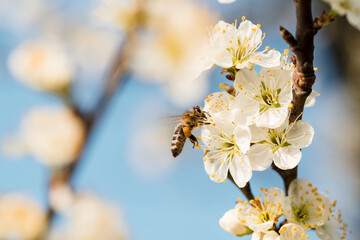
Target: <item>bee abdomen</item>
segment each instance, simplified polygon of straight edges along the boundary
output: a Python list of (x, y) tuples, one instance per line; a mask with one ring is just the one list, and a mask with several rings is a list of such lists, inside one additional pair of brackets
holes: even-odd
[(186, 137), (183, 131), (183, 127), (186, 126), (182, 123), (181, 123), (177, 125), (174, 132), (173, 137), (171, 144), (171, 151), (173, 156), (176, 157), (181, 153), (185, 143), (186, 139)]

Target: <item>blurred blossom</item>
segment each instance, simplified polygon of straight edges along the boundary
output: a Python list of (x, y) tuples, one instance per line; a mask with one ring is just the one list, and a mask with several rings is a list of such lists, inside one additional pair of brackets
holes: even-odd
[(100, 4), (95, 10), (94, 13), (95, 17), (107, 24), (112, 25), (126, 31), (133, 28), (138, 24), (141, 17), (140, 1), (134, 0), (99, 0)]
[(8, 62), (10, 71), (16, 79), (24, 83), (29, 86), (39, 90), (56, 91), (64, 90), (70, 83), (74, 77), (74, 68), (64, 48), (60, 44), (48, 41), (40, 40), (42, 41), (26, 41), (19, 45), (11, 54)]
[[(96, 15), (102, 20), (112, 21), (125, 31), (131, 26), (135, 26), (134, 22), (143, 27), (139, 34), (133, 56), (131, 67), (134, 74), (138, 75), (142, 81), (153, 83), (163, 83), (166, 91), (171, 99), (174, 95), (174, 102), (180, 105), (186, 105), (202, 98), (207, 89), (207, 85), (205, 80), (205, 75), (194, 81), (190, 80), (199, 75), (200, 55), (197, 53), (203, 49), (203, 44), (207, 39), (207, 33), (210, 26), (214, 21), (213, 17), (215, 14), (208, 11), (202, 6), (197, 3), (191, 1), (177, 0), (150, 0), (141, 2), (141, 10), (138, 4), (122, 1), (114, 1), (106, 0), (103, 5), (96, 10)], [(194, 85), (196, 80), (194, 91), (189, 91)]]
[(43, 0), (0, 0), (0, 25), (8, 28), (20, 30), (24, 30), (36, 24), (37, 20), (41, 16), (42, 16), (49, 11), (49, 5), (54, 4), (49, 1)]
[(340, 15), (346, 15), (346, 17), (349, 23), (353, 26), (359, 30), (360, 30), (360, 1), (358, 0), (323, 0), (328, 3), (329, 3), (333, 11)]
[(33, 155), (42, 163), (49, 166), (54, 167), (65, 165), (75, 160), (82, 146), (85, 136), (85, 128), (82, 121), (69, 109), (64, 107), (60, 107), (52, 108), (48, 106), (46, 107), (40, 107), (32, 109), (25, 117), (22, 122), (20, 132), (16, 138), (12, 140), (5, 141), (5, 151), (12, 153), (23, 153)]
[(74, 197), (70, 186), (66, 184), (59, 183), (55, 183), (50, 187), (49, 192), (49, 198), (50, 204), (52, 208), (53, 209), (58, 212), (62, 212), (67, 210), (66, 209), (70, 207), (74, 199)]
[(18, 194), (9, 194), (7, 195), (2, 195), (0, 198), (0, 239), (19, 239), (28, 240), (37, 239), (43, 231), (46, 224), (46, 218), (45, 213), (41, 207), (32, 199), (26, 196)]
[(237, 0), (218, 0), (219, 3), (227, 4), (235, 2)]
[(82, 195), (75, 196), (72, 204), (61, 212), (65, 217), (67, 221), (64, 227), (53, 232), (50, 239), (55, 240), (109, 240), (121, 240), (126, 239), (126, 235), (127, 235), (123, 220), (119, 217), (121, 217), (119, 210), (105, 201), (91, 194), (80, 194)]

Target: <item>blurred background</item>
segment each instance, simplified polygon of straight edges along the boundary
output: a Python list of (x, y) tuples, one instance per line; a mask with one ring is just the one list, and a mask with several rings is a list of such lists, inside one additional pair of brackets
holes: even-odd
[[(280, 24), (294, 33), (295, 27), (295, 11), (292, 1), (274, 0), (239, 0), (231, 4), (219, 4), (216, 0), (190, 1), (176, 0), (168, 9), (152, 4), (154, 16), (159, 16), (163, 24), (151, 23), (147, 27), (154, 30), (150, 33), (140, 29), (134, 45), (130, 45), (134, 58), (129, 59), (129, 69), (121, 86), (109, 103), (101, 119), (91, 133), (84, 152), (71, 180), (76, 193), (89, 192), (118, 207), (127, 237), (134, 240), (153, 239), (161, 240), (174, 239), (235, 239), (238, 238), (222, 230), (218, 222), (225, 212), (234, 207), (238, 197), (243, 197), (241, 192), (230, 182), (219, 184), (210, 181), (203, 167), (202, 151), (193, 149), (188, 141), (181, 155), (175, 159), (171, 156), (170, 147), (174, 124), (165, 120), (167, 116), (181, 114), (187, 109), (195, 105), (202, 105), (207, 94), (218, 90), (219, 82), (226, 82), (220, 68), (212, 68), (211, 72), (202, 74), (197, 82), (186, 81), (186, 74), (174, 73), (173, 69), (194, 56), (181, 56), (182, 50), (173, 50), (175, 42), (160, 42), (168, 36), (181, 36), (186, 44), (193, 44), (196, 50), (197, 33), (221, 19), (230, 23), (243, 16), (255, 23), (260, 23), (263, 31), (267, 33), (262, 48), (269, 46), (281, 52), (288, 47), (281, 37), (278, 30)], [(30, 87), (17, 79), (13, 73), (10, 57), (16, 48), (25, 42), (44, 41), (54, 43), (64, 49), (71, 65), (72, 86), (70, 99), (83, 111), (93, 111), (104, 89), (104, 79), (126, 35), (131, 33), (132, 20), (124, 20), (128, 25), (107, 24), (113, 13), (102, 8), (107, 1), (83, 0), (0, 0), (0, 138), (4, 146), (11, 135), (18, 132), (23, 119), (31, 109), (46, 106), (57, 106), (62, 103), (62, 98), (55, 94)], [(359, 165), (360, 151), (358, 145), (360, 138), (359, 124), (360, 114), (359, 103), (360, 77), (360, 33), (340, 17), (317, 34), (315, 41), (315, 63), (317, 79), (313, 89), (321, 94), (314, 107), (305, 109), (303, 118), (315, 128), (315, 136), (312, 145), (303, 150), (303, 157), (299, 165), (299, 177), (308, 179), (324, 193), (328, 189), (330, 198), (337, 201), (344, 220), (352, 231), (348, 239), (360, 239), (359, 192)], [(48, 184), (54, 170), (28, 154), (8, 155), (5, 146), (0, 155), (0, 195), (20, 192), (36, 200), (43, 210), (48, 207)], [(255, 172), (250, 182), (255, 195), (260, 194), (259, 187), (284, 186), (281, 179), (272, 169), (261, 172)], [(330, 9), (327, 5), (315, 0), (313, 15), (318, 17), (323, 9)], [(120, 1), (127, 13), (134, 7), (131, 0)], [(173, 53), (174, 65), (162, 54), (162, 49)], [(160, 39), (153, 34), (162, 31), (168, 31), (166, 36)], [(310, 233), (310, 239), (317, 239), (316, 233)], [(63, 220), (59, 217), (55, 223), (61, 225)]]

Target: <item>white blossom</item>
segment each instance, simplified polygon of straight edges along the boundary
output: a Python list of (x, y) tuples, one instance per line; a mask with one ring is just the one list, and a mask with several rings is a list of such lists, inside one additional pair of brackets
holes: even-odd
[(302, 227), (296, 224), (290, 223), (288, 223), (281, 227), (279, 231), (280, 235), (276, 240), (304, 240), (309, 238), (309, 236), (305, 234), (305, 229)]
[[(341, 214), (339, 210), (336, 214), (336, 212), (332, 211), (330, 211), (329, 217), (329, 221), (325, 223), (325, 224), (321, 226), (316, 228), (316, 233), (321, 240), (338, 240), (345, 239), (345, 238), (347, 234), (347, 224), (342, 222)], [(331, 206), (335, 207), (335, 203)]]
[(214, 64), (223, 68), (234, 68), (239, 69), (250, 68), (255, 65), (269, 68), (279, 66), (280, 62), (280, 53), (267, 47), (265, 51), (257, 52), (261, 45), (264, 37), (260, 28), (260, 24), (256, 25), (249, 21), (244, 19), (240, 24), (238, 28), (234, 24), (230, 24), (223, 21), (219, 21), (218, 24), (213, 27), (210, 33), (210, 37), (208, 45), (205, 48), (200, 72), (210, 69)]
[(360, 30), (360, 2), (357, 0), (323, 0), (328, 3), (329, 3), (331, 7), (337, 14), (342, 15), (346, 15), (346, 17), (350, 24), (352, 25), (359, 30)]
[[(81, 148), (85, 138), (85, 127), (83, 123), (70, 109), (63, 107), (58, 107), (54, 108), (48, 106), (31, 109), (26, 115), (21, 124), (20, 132), (15, 138), (12, 143), (5, 142), (6, 145), (12, 145), (8, 151), (17, 151), (23, 154), (29, 154), (34, 156), (40, 162), (48, 166), (55, 167), (62, 166), (70, 163), (75, 160)], [(4, 148), (9, 148), (8, 146)]]
[(205, 102), (204, 110), (209, 112), (209, 114), (213, 117), (209, 120), (213, 122), (215, 126), (203, 126), (201, 133), (201, 138), (204, 144), (205, 153), (204, 162), (205, 169), (212, 180), (218, 182), (222, 181), (225, 182), (229, 170), (236, 184), (240, 187), (244, 187), (246, 183), (250, 180), (252, 173), (251, 167), (246, 153), (249, 149), (251, 136), (249, 128), (245, 125), (246, 121), (245, 115), (239, 111), (231, 111), (233, 106), (232, 101), (235, 103), (235, 98), (226, 92), (219, 92), (209, 95)]
[(237, 72), (234, 84), (237, 94), (245, 97), (248, 102), (248, 107), (247, 112), (253, 116), (253, 122), (259, 127), (263, 127), (276, 128), (283, 124), (287, 117), (288, 116), (289, 108), (292, 98), (292, 77), (291, 72), (279, 69), (270, 69), (262, 68), (259, 75), (253, 70), (244, 69), (238, 72)]
[(252, 135), (252, 142), (254, 143), (250, 148), (248, 154), (251, 164), (253, 170), (262, 171), (268, 168), (273, 161), (276, 166), (284, 170), (293, 168), (298, 165), (301, 158), (301, 153), (300, 149), (309, 146), (313, 140), (314, 131), (311, 125), (302, 120), (299, 120), (294, 123), (288, 124), (286, 122), (279, 127), (274, 129), (251, 126), (250, 127)]
[(240, 222), (247, 226), (255, 232), (265, 232), (273, 227), (274, 224), (277, 223), (278, 219), (283, 213), (284, 199), (284, 193), (280, 188), (273, 187), (268, 190), (264, 189), (264, 199), (263, 201), (260, 199), (261, 195), (255, 198), (255, 200), (243, 201), (240, 199), (236, 206), (236, 208)]
[(63, 229), (60, 229), (52, 233), (51, 239), (56, 240), (100, 240), (98, 239), (107, 240), (122, 240), (126, 238), (126, 232), (125, 227), (118, 209), (109, 204), (105, 201), (91, 194), (83, 194), (75, 196), (71, 205), (61, 213), (66, 217), (67, 223)]
[(148, 83), (161, 83), (164, 88), (165, 92), (173, 102), (180, 106), (187, 105), (199, 100), (205, 96), (208, 88), (208, 82), (205, 74), (200, 76), (199, 71), (200, 59), (199, 52), (207, 38), (206, 34), (209, 25), (213, 24), (214, 14), (202, 8), (200, 4), (189, 0), (151, 0), (143, 2), (141, 5), (135, 2), (125, 4), (124, 1), (108, 0), (103, 0), (105, 3), (96, 10), (97, 14), (105, 18), (109, 22), (114, 22), (123, 29), (133, 28), (137, 24), (142, 24), (142, 31), (137, 33), (129, 61), (132, 72), (138, 76), (138, 80)]
[(224, 215), (219, 221), (220, 226), (226, 231), (237, 236), (243, 236), (252, 233), (252, 229), (251, 231), (248, 227), (241, 223), (237, 216), (237, 211), (234, 209), (230, 209), (232, 210), (227, 211)]
[(289, 196), (285, 198), (284, 214), (285, 218), (289, 221), (297, 224), (307, 229), (316, 228), (322, 226), (329, 221), (329, 209), (331, 205), (328, 197), (318, 192), (317, 188), (313, 187), (310, 181), (306, 179), (296, 179), (291, 182), (289, 189)]
[(8, 61), (9, 69), (16, 79), (25, 84), (36, 89), (51, 91), (62, 91), (66, 89), (73, 79), (75, 72), (74, 67), (69, 58), (64, 48), (59, 44), (49, 41), (39, 40), (37, 41), (27, 41), (20, 44), (11, 54)]
[(235, 2), (237, 0), (218, 0), (219, 3), (227, 4)]
[(315, 105), (316, 101), (316, 97), (321, 95), (317, 92), (313, 90), (312, 90), (311, 94), (308, 96), (305, 102), (304, 107), (311, 107)]
[(270, 231), (262, 231), (254, 232), (252, 236), (251, 240), (276, 240), (278, 238), (279, 234), (272, 230)]
[(287, 223), (281, 227), (279, 231), (280, 235), (274, 231), (258, 232), (254, 233), (251, 240), (304, 240), (309, 238), (309, 236), (305, 234), (305, 230), (300, 226), (292, 223)]
[(46, 226), (46, 218), (44, 210), (32, 199), (26, 196), (19, 194), (6, 194), (0, 196), (0, 239), (16, 239), (33, 240), (37, 239), (44, 230)]

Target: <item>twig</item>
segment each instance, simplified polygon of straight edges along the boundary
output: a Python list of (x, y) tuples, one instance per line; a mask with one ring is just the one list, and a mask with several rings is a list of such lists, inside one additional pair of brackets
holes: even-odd
[[(312, 91), (312, 86), (315, 81), (315, 75), (313, 66), (314, 50), (314, 37), (318, 30), (333, 20), (324, 10), (320, 18), (316, 18), (313, 21), (311, 5), (312, 0), (294, 0), (296, 8), (296, 17), (297, 21), (296, 26), (296, 32), (295, 37), (288, 31), (284, 28), (280, 26), (280, 31), (285, 41), (290, 45), (290, 49), (295, 53), (295, 58), (292, 59), (296, 67), (294, 71), (293, 78), (294, 83), (293, 88), (293, 96), (291, 112), (289, 119), (290, 123), (302, 118), (302, 115), (306, 99)], [(273, 165), (273, 169), (278, 172), (284, 181), (286, 193), (288, 192), (288, 188), (291, 181), (297, 178), (297, 167), (289, 170), (282, 170)]]
[(233, 184), (241, 190), (241, 191), (249, 201), (255, 198), (254, 197), (254, 196), (251, 190), (250, 183), (249, 181), (243, 188), (238, 187), (238, 185), (235, 182), (231, 174), (229, 172), (228, 177), (228, 178)]
[[(72, 105), (71, 106), (75, 114), (82, 119), (85, 125), (86, 129), (85, 141), (77, 159), (71, 164), (53, 174), (49, 182), (49, 189), (56, 184), (70, 184), (71, 181), (80, 163), (83, 164), (83, 159), (87, 144), (96, 125), (103, 116), (108, 105), (115, 92), (120, 90), (124, 85), (125, 82), (128, 78), (128, 62), (130, 58), (131, 52), (136, 41), (136, 37), (135, 33), (129, 33), (118, 51), (105, 79), (106, 83), (104, 91), (96, 107), (90, 113), (86, 113), (76, 106)], [(48, 223), (48, 232), (51, 227), (54, 216), (54, 211), (50, 205), (47, 213)], [(45, 239), (48, 233), (44, 231), (44, 235), (39, 239)]]

